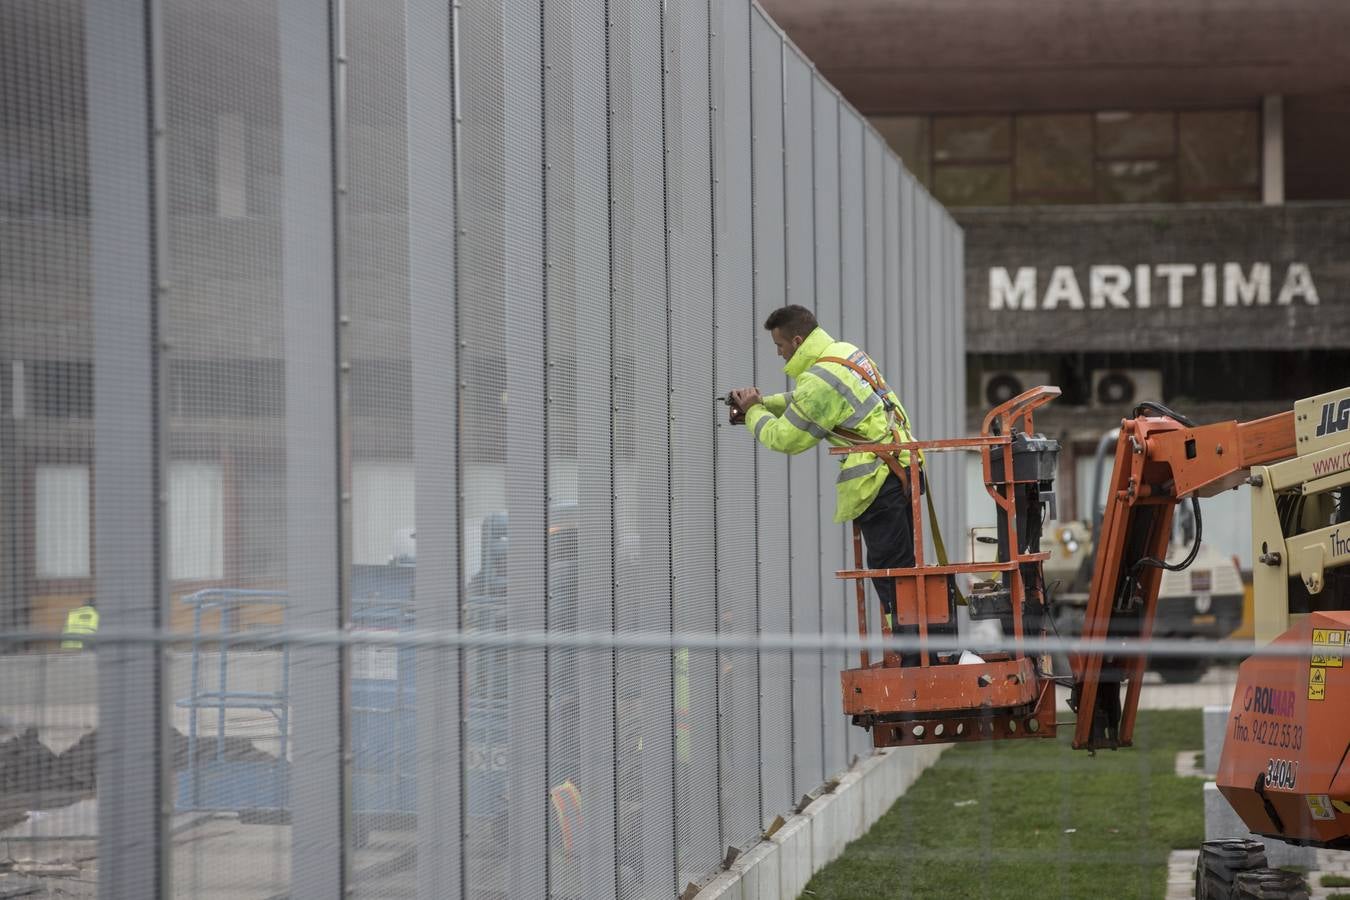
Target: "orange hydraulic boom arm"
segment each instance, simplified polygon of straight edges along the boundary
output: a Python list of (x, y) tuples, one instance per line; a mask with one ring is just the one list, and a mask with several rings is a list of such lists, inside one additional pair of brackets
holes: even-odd
[[(1198, 427), (1160, 406), (1148, 405), (1157, 416), (1139, 416), (1122, 422), (1097, 549), (1082, 637), (1090, 641), (1150, 637), (1175, 505), (1185, 498), (1212, 496), (1242, 483), (1250, 466), (1272, 463), (1296, 455), (1294, 413), (1287, 412), (1244, 423), (1228, 421)], [(1091, 750), (1130, 745), (1146, 657), (1094, 649), (1090, 652), (1070, 655), (1074, 684), (1070, 704), (1077, 712), (1073, 748)], [(1119, 694), (1122, 681), (1129, 683), (1123, 703)]]

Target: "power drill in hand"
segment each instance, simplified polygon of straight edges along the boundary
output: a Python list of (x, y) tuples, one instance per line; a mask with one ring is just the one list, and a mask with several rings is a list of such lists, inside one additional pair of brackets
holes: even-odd
[(745, 420), (745, 412), (738, 407), (734, 399), (729, 395), (718, 396), (713, 399), (718, 402), (724, 403), (729, 407), (730, 411), (729, 420), (731, 424), (743, 424)]

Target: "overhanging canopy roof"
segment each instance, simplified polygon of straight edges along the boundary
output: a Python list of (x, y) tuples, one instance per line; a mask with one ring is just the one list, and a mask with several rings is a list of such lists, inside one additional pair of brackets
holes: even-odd
[(864, 113), (1246, 105), (1265, 94), (1303, 94), (1350, 90), (1350, 4), (1344, 0), (760, 0), (765, 7), (826, 76)]

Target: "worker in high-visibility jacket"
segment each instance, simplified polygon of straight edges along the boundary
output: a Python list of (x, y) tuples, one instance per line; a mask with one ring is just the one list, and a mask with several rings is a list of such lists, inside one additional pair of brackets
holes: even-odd
[[(900, 402), (870, 358), (855, 345), (832, 339), (806, 307), (791, 305), (773, 311), (764, 324), (786, 364), (783, 371), (795, 381), (792, 391), (764, 396), (754, 387), (729, 392), (733, 423), (742, 421), (761, 445), (776, 451), (797, 455), (824, 440), (834, 446), (894, 442), (897, 432), (903, 442), (914, 441), (910, 422)], [(915, 566), (911, 497), (906, 468), (899, 476), (875, 453), (857, 452), (844, 455), (836, 480), (835, 522), (857, 521), (864, 538), (868, 568), (901, 568)], [(891, 578), (875, 578), (872, 582), (890, 622), (895, 614), (895, 584)], [(902, 654), (902, 664), (917, 664), (918, 654)], [(900, 466), (909, 464), (909, 451), (898, 452)], [(896, 632), (918, 634), (916, 625)]]
[(86, 603), (73, 609), (68, 613), (63, 633), (62, 649), (82, 650), (84, 645), (82, 637), (97, 633), (99, 622), (99, 616), (94, 599), (90, 598)]

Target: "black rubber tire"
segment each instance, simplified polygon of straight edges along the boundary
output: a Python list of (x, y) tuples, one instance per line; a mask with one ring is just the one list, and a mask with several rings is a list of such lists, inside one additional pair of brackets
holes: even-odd
[(1238, 873), (1234, 880), (1231, 895), (1235, 900), (1309, 900), (1310, 892), (1306, 879), (1293, 872), (1270, 868), (1261, 868)]
[(1241, 839), (1207, 841), (1203, 843), (1197, 863), (1195, 895), (1198, 900), (1229, 900), (1236, 876), (1244, 872), (1254, 870), (1263, 870), (1268, 866), (1264, 846), (1260, 841)]

